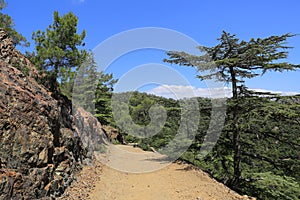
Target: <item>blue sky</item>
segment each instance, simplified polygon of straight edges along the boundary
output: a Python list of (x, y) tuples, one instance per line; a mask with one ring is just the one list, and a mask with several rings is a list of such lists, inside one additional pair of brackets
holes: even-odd
[[(182, 33), (192, 38), (200, 44), (207, 46), (212, 46), (217, 44), (216, 38), (218, 38), (223, 30), (236, 34), (240, 39), (247, 40), (251, 38), (262, 37), (267, 37), (273, 35), (278, 35), (291, 32), (291, 33), (300, 34), (299, 12), (300, 0), (289, 0), (285, 1), (273, 0), (256, 0), (248, 1), (234, 0), (223, 1), (212, 0), (208, 1), (192, 0), (183, 1), (175, 0), (102, 0), (30, 0), (23, 1), (17, 0), (7, 0), (8, 6), (4, 11), (12, 17), (16, 25), (16, 29), (23, 34), (26, 38), (30, 40), (33, 31), (40, 30), (45, 30), (48, 25), (52, 23), (53, 17), (53, 11), (57, 10), (61, 15), (71, 11), (79, 18), (79, 30), (85, 29), (87, 33), (85, 41), (87, 48), (92, 50), (100, 43), (112, 36), (121, 32), (135, 28), (150, 27), (159, 27), (171, 29)], [(300, 84), (298, 84), (299, 71), (295, 72), (275, 73), (269, 73), (261, 77), (255, 78), (246, 82), (247, 86), (254, 89), (261, 89), (286, 92), (300, 92)], [(119, 78), (131, 69), (139, 65), (147, 63), (162, 63), (162, 58), (166, 57), (163, 51), (155, 50), (146, 50), (128, 54), (123, 56), (107, 68), (107, 72), (112, 72), (116, 78)], [(198, 88), (202, 88), (206, 86), (195, 78), (196, 70), (175, 66), (171, 67), (185, 76), (193, 87)], [(294, 63), (300, 63), (300, 35), (288, 40), (290, 46), (294, 47), (290, 52), (288, 61)], [(31, 47), (27, 50), (31, 51), (35, 44), (31, 40)]]

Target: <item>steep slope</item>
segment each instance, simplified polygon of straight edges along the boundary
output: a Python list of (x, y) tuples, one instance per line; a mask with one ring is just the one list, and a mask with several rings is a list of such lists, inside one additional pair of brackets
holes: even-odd
[[(0, 29), (0, 142), (0, 199), (35, 199), (55, 197), (60, 196), (64, 191), (75, 179), (74, 174), (81, 169), (81, 165), (86, 161), (88, 150), (94, 151), (93, 144), (99, 142), (103, 142), (101, 126), (94, 117), (80, 109), (72, 114), (72, 105), (70, 101), (64, 97), (59, 95), (54, 99), (48, 91), (36, 82), (35, 78), (41, 77), (31, 63), (19, 52), (15, 50), (10, 40), (3, 30)], [(87, 138), (84, 145), (80, 137)]]

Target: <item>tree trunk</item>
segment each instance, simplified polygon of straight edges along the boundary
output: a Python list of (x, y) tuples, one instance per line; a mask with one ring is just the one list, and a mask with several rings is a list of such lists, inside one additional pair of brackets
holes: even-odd
[(233, 187), (238, 185), (241, 177), (241, 157), (240, 140), (240, 136), (238, 120), (238, 99), (237, 82), (235, 73), (233, 67), (230, 67), (231, 79), (232, 84), (233, 104), (233, 130), (233, 142), (234, 158), (233, 156), (234, 162), (234, 176), (232, 181), (231, 184)]

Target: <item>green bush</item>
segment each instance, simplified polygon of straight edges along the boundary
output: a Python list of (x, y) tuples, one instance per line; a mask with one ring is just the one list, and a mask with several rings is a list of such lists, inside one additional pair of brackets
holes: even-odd
[(139, 140), (135, 137), (131, 135), (126, 135), (125, 137), (125, 141), (128, 143), (137, 143), (138, 141)]
[(249, 195), (257, 197), (257, 199), (270, 200), (284, 200), (282, 199), (291, 200), (296, 200), (300, 199), (300, 187), (298, 183), (296, 182), (294, 178), (286, 176), (279, 176), (274, 174), (270, 172), (267, 172), (263, 173), (257, 173), (251, 174), (251, 179), (243, 183), (245, 187), (243, 187), (245, 193), (249, 194)]

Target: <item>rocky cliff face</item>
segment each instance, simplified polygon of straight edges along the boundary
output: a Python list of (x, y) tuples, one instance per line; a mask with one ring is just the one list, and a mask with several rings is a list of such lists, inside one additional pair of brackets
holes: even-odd
[[(60, 196), (63, 192), (74, 180), (74, 173), (81, 169), (81, 166), (87, 156), (88, 150), (92, 151), (96, 150), (95, 147), (98, 142), (105, 142), (101, 126), (94, 117), (80, 109), (72, 116), (72, 106), (70, 101), (62, 96), (57, 97), (54, 99), (46, 89), (37, 83), (35, 79), (39, 76), (38, 72), (30, 62), (21, 54), (15, 49), (4, 31), (0, 29), (0, 142), (0, 199), (35, 199), (48, 198)], [(81, 138), (85, 138), (85, 144), (82, 143)]]

